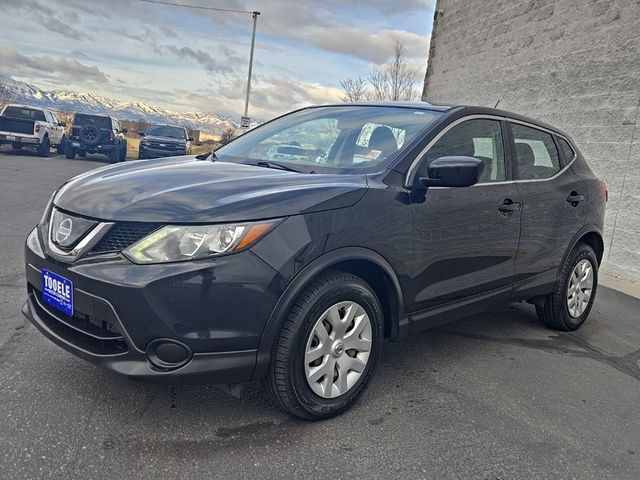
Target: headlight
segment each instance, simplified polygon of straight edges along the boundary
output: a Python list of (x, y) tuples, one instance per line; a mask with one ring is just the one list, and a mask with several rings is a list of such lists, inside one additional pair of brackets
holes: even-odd
[(265, 221), (265, 222), (220, 225), (186, 226), (166, 226), (146, 236), (123, 251), (124, 255), (134, 263), (143, 264), (162, 263), (200, 259), (233, 253), (247, 248), (266, 235), (279, 221)]
[(44, 254), (41, 247), (39, 240), (38, 231), (37, 225), (31, 232), (27, 238), (26, 243), (29, 249), (36, 253), (40, 258), (45, 258)]

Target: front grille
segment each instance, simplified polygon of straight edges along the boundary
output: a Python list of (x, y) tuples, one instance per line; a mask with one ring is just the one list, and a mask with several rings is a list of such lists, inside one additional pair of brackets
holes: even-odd
[(29, 292), (34, 298), (34, 305), (40, 318), (50, 330), (63, 339), (79, 348), (98, 355), (110, 355), (126, 353), (128, 348), (123, 336), (116, 324), (117, 320), (112, 308), (105, 302), (95, 298), (85, 299), (82, 303), (83, 312), (76, 307), (73, 316), (69, 316), (41, 301), (41, 291), (30, 284)]
[(185, 146), (184, 145), (167, 143), (162, 146), (160, 142), (149, 142), (148, 145), (149, 148), (160, 150), (165, 150), (169, 151), (178, 150), (184, 150)]
[(94, 253), (119, 252), (141, 239), (145, 236), (161, 227), (163, 224), (151, 223), (127, 222), (122, 222), (114, 224), (106, 235), (98, 242), (91, 252)]

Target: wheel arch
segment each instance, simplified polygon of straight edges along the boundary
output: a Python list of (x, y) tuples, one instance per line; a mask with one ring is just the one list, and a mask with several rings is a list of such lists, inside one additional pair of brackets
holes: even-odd
[(385, 338), (397, 338), (400, 322), (404, 314), (404, 303), (402, 291), (396, 274), (394, 270), (384, 257), (369, 249), (357, 247), (345, 247), (328, 252), (312, 262), (299, 272), (289, 284), (273, 309), (263, 331), (257, 353), (256, 366), (252, 379), (261, 379), (266, 375), (273, 345), (284, 317), (292, 304), (300, 293), (317, 277), (328, 270), (339, 270), (353, 274), (361, 278), (368, 283), (377, 295), (383, 309)]
[(580, 229), (573, 238), (564, 254), (561, 265), (563, 265), (571, 251), (572, 251), (579, 242), (583, 242), (586, 243), (594, 249), (598, 261), (598, 265), (600, 265), (602, 261), (604, 252), (604, 241), (602, 233), (599, 227), (594, 224), (589, 224)]

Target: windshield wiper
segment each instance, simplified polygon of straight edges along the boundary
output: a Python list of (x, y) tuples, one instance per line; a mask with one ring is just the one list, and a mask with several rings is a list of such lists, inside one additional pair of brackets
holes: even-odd
[(257, 166), (268, 168), (274, 168), (292, 172), (300, 173), (304, 173), (301, 171), (293, 168), (286, 165), (271, 161), (260, 161), (255, 164)]

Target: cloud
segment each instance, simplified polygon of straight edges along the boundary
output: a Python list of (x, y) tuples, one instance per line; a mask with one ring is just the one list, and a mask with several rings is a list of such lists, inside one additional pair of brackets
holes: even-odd
[(53, 32), (58, 33), (68, 38), (76, 40), (80, 40), (84, 38), (90, 38), (89, 36), (72, 27), (67, 23), (63, 22), (58, 19), (54, 17), (48, 17), (43, 19), (42, 24), (44, 27)]
[(95, 66), (89, 66), (81, 63), (76, 60), (71, 60), (58, 56), (26, 56), (19, 53), (16, 49), (0, 46), (0, 63), (7, 74), (18, 76), (32, 76), (36, 74), (41, 78), (45, 78), (51, 82), (63, 85), (70, 83), (86, 83), (106, 85), (110, 83), (105, 73)]
[(191, 59), (194, 60), (204, 67), (208, 72), (229, 73), (233, 71), (231, 67), (228, 63), (222, 64), (215, 59), (208, 53), (202, 50), (195, 50), (189, 47), (184, 46), (182, 47), (178, 47), (174, 45), (168, 45), (160, 49), (160, 51), (167, 51), (181, 58)]

